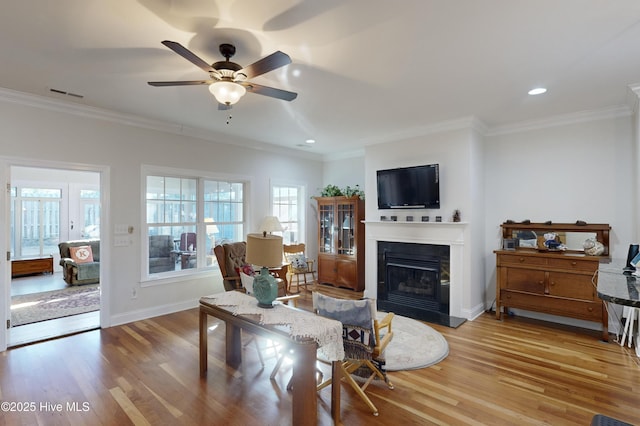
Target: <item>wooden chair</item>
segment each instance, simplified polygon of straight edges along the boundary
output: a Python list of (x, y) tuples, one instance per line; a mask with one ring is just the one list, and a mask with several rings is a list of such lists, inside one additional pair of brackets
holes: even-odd
[[(343, 380), (349, 384), (372, 410), (375, 417), (379, 414), (376, 407), (365, 393), (366, 389), (375, 378), (384, 380), (389, 389), (394, 389), (393, 384), (389, 381), (384, 368), (384, 351), (393, 337), (391, 327), (394, 314), (389, 312), (380, 322), (376, 318), (376, 312), (375, 301), (371, 299), (351, 300), (337, 299), (314, 292), (313, 297), (314, 308), (319, 315), (338, 320), (343, 323), (343, 340), (345, 347), (345, 359), (341, 364)], [(352, 378), (353, 373), (366, 379), (361, 386)], [(318, 391), (331, 384), (331, 378), (318, 385)]]
[[(305, 252), (305, 244), (301, 243), (299, 244), (283, 245), (283, 251), (286, 262), (289, 264), (289, 284), (288, 293), (296, 293), (300, 292), (300, 278), (302, 275), (304, 289), (308, 289), (307, 274), (311, 274), (313, 282), (317, 281), (316, 280), (314, 265), (314, 260), (307, 258)], [(296, 279), (296, 291), (292, 291), (294, 275)]]

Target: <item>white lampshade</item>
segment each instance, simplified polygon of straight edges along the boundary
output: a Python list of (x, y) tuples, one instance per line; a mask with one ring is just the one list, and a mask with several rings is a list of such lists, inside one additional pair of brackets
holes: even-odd
[(245, 87), (237, 83), (229, 81), (218, 81), (213, 83), (209, 87), (209, 89), (219, 103), (227, 105), (232, 105), (238, 102), (242, 96), (246, 95), (246, 91)]
[(266, 216), (263, 220), (259, 227), (259, 231), (263, 233), (282, 232), (284, 229), (276, 216)]
[(257, 234), (248, 234), (247, 237), (246, 251), (245, 258), (248, 263), (263, 267), (274, 267), (282, 265), (283, 253), (283, 241), (281, 236)]

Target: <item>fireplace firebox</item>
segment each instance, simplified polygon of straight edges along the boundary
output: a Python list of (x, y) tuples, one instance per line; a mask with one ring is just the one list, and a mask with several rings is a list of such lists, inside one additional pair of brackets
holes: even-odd
[(449, 316), (449, 278), (450, 264), (449, 246), (441, 245), (378, 241), (378, 309), (384, 311), (391, 311), (395, 313), (417, 319), (455, 327), (465, 320)]

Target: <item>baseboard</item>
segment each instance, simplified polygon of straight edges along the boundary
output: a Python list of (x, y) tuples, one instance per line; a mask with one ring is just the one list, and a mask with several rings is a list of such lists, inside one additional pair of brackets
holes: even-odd
[(470, 309), (463, 309), (462, 308), (461, 313), (463, 317), (470, 321), (474, 320), (485, 312), (485, 308), (483, 303), (481, 303)]
[(174, 304), (168, 304), (159, 306), (155, 306), (147, 309), (143, 309), (115, 315), (111, 316), (111, 326), (116, 326), (164, 315), (182, 311), (198, 307), (199, 305), (199, 299), (196, 300), (179, 302)]

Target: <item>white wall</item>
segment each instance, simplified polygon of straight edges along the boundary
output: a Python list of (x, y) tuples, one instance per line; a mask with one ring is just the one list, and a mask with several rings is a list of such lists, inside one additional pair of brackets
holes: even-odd
[[(481, 297), (487, 309), (495, 299), (495, 251), (500, 245), (500, 224), (508, 219), (519, 221), (526, 219), (537, 222), (547, 221), (572, 223), (579, 220), (595, 223), (609, 223), (612, 228), (610, 245), (612, 258), (625, 260), (629, 243), (638, 243), (636, 214), (638, 199), (636, 164), (639, 153), (637, 137), (638, 120), (636, 116), (602, 118), (537, 129), (483, 136), (473, 130), (446, 131), (417, 138), (366, 147), (365, 161), (366, 215), (369, 221), (389, 212), (377, 210), (375, 171), (382, 168), (410, 166), (420, 164), (441, 163), (441, 210), (400, 211), (398, 215), (430, 216), (441, 215), (446, 221), (456, 207), (462, 211), (462, 220), (472, 224), (470, 237), (475, 247), (469, 255), (472, 259), (467, 272), (476, 283), (472, 288), (483, 293)], [(597, 324), (557, 317), (542, 318), (596, 328)], [(337, 168), (338, 162), (325, 166), (325, 171)], [(357, 180), (358, 176), (343, 176), (344, 180)], [(470, 300), (476, 299), (479, 294), (471, 294)], [(522, 314), (539, 317), (537, 313)], [(340, 170), (350, 170), (342, 166)]]
[(399, 220), (407, 215), (413, 215), (416, 219), (423, 215), (429, 215), (431, 221), (435, 221), (435, 216), (442, 216), (442, 221), (451, 221), (454, 210), (460, 209), (462, 221), (467, 221), (471, 209), (470, 184), (472, 180), (470, 167), (472, 163), (470, 146), (471, 142), (471, 129), (465, 128), (405, 140), (374, 145), (366, 147), (365, 160), (365, 170), (366, 214), (367, 220), (379, 219), (381, 215), (390, 216), (390, 210), (377, 210), (377, 195), (376, 170), (438, 163), (440, 176), (440, 209), (429, 209), (423, 210), (405, 209), (392, 211), (399, 216)]
[[(430, 221), (435, 221), (435, 216), (441, 216), (443, 222), (451, 222), (454, 210), (459, 209), (461, 213), (461, 221), (469, 223), (464, 229), (464, 243), (462, 259), (462, 282), (458, 287), (466, 290), (461, 292), (462, 301), (454, 301), (466, 318), (472, 318), (483, 311), (485, 297), (484, 268), (482, 253), (483, 243), (484, 215), (482, 205), (483, 185), (482, 138), (474, 128), (472, 121), (467, 121), (465, 125), (449, 130), (399, 141), (367, 146), (365, 152), (366, 220), (379, 221), (381, 216), (398, 215), (398, 221), (405, 221), (408, 214), (414, 216), (414, 221), (419, 221), (422, 215), (430, 215)], [(423, 209), (379, 210), (377, 206), (377, 193), (376, 170), (430, 164), (439, 163), (440, 183), (440, 209)], [(367, 267), (367, 291), (374, 291), (370, 287), (375, 286), (377, 270)], [(376, 247), (368, 244), (366, 253), (367, 257), (376, 256)]]
[[(635, 233), (635, 164), (632, 117), (604, 119), (503, 135), (485, 137), (485, 217), (486, 223), (485, 244), (487, 300), (489, 305), (495, 298), (495, 255), (491, 252), (500, 246), (500, 224), (508, 219), (519, 221), (527, 219), (536, 222), (574, 223), (578, 220), (594, 223), (609, 223), (612, 228), (610, 239), (612, 258), (625, 260), (629, 244), (637, 241)], [(555, 317), (555, 321), (594, 328), (594, 323)], [(524, 315), (537, 317), (541, 315), (521, 312)]]
[[(108, 170), (110, 191), (108, 195), (109, 205), (102, 206), (112, 227), (106, 231), (113, 235), (113, 224), (124, 224), (134, 226), (130, 247), (106, 247), (111, 252), (110, 263), (103, 266), (109, 270), (110, 280), (101, 284), (110, 288), (111, 323), (115, 324), (195, 305), (198, 298), (222, 288), (220, 273), (216, 271), (196, 278), (179, 281), (166, 281), (153, 286), (140, 286), (141, 246), (140, 224), (142, 219), (141, 165), (151, 165), (210, 172), (248, 176), (251, 181), (249, 191), (248, 232), (254, 231), (269, 210), (269, 181), (274, 178), (299, 181), (310, 189), (322, 186), (322, 161), (290, 156), (282, 150), (272, 152), (247, 148), (123, 124), (118, 120), (107, 120), (74, 114), (52, 108), (38, 108), (37, 102), (17, 103), (0, 100), (0, 160), (1, 184), (6, 185), (8, 167), (12, 164), (26, 165), (40, 162), (71, 169), (90, 169), (94, 166)], [(0, 271), (3, 287), (8, 275), (8, 262), (0, 262)], [(0, 214), (0, 226), (3, 236), (8, 228), (5, 211)], [(0, 302), (0, 317), (5, 318), (4, 306), (7, 296), (3, 290)], [(309, 245), (315, 246), (316, 232), (308, 232)], [(138, 288), (137, 298), (131, 298), (132, 288)], [(308, 222), (315, 223), (313, 212), (309, 212)], [(6, 251), (6, 241), (1, 241), (0, 252)], [(6, 200), (2, 201), (0, 208), (6, 208)]]
[(612, 225), (611, 240), (611, 257), (625, 257), (629, 243), (634, 242), (633, 227), (633, 197), (635, 185), (633, 181), (634, 159), (632, 155), (632, 117), (623, 117), (586, 122), (513, 134), (485, 137), (485, 146), (487, 249), (499, 247), (500, 224), (508, 219), (518, 221), (529, 219), (534, 222), (547, 221), (573, 223), (578, 220), (594, 223), (608, 223)]
[(322, 187), (316, 189), (311, 193), (314, 195), (319, 195), (322, 188), (328, 185), (335, 185), (343, 189), (348, 186), (354, 188), (357, 184), (363, 192), (365, 189), (365, 168), (364, 151), (360, 155), (330, 160), (324, 162), (323, 169), (323, 182)]

